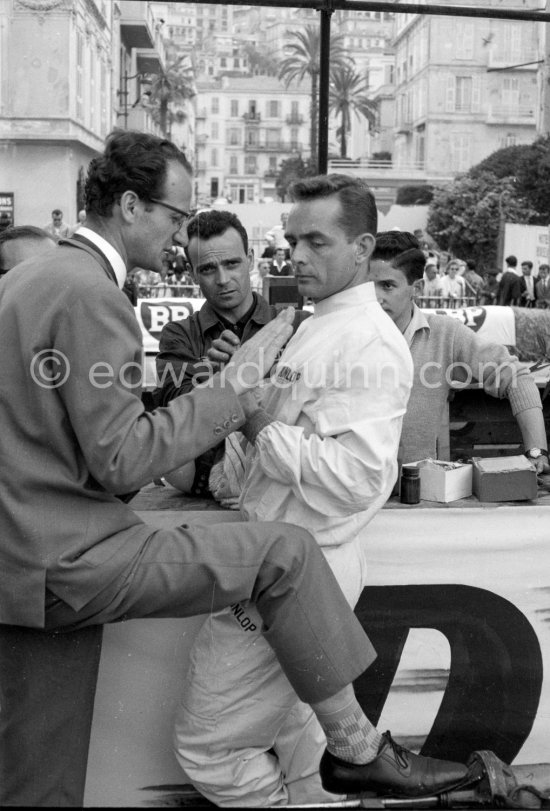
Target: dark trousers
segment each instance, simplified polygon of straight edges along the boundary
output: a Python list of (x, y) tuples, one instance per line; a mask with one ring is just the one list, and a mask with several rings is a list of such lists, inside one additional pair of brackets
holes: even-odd
[(0, 806), (81, 806), (83, 802), (86, 771), (96, 683), (101, 649), (102, 626), (95, 626), (67, 633), (55, 633), (15, 626), (0, 625)]
[[(87, 748), (97, 671), (100, 628), (104, 623), (142, 617), (187, 617), (219, 610), (237, 602), (254, 601), (263, 621), (264, 634), (300, 699), (311, 704), (333, 695), (354, 681), (373, 661), (375, 653), (318, 546), (304, 529), (287, 524), (267, 523), (232, 523), (155, 531), (130, 561), (125, 573), (109, 584), (78, 613), (57, 596), (50, 593), (46, 605), (47, 630), (64, 630), (59, 635), (32, 630), (18, 635), (15, 628), (13, 640), (19, 649), (15, 659), (23, 662), (28, 685), (12, 687), (11, 699), (1, 709), (3, 742), (7, 752), (15, 752), (23, 739), (26, 752), (19, 765), (10, 760), (17, 775), (11, 780), (11, 805), (47, 805), (36, 798), (56, 797), (56, 805), (83, 804), (67, 801), (75, 778), (68, 772), (79, 771), (82, 792), (84, 745), (75, 748), (75, 725), (88, 729)], [(51, 741), (32, 737), (36, 713), (41, 711), (45, 734), (50, 724), (60, 731)], [(44, 773), (40, 764), (49, 746), (48, 758), (60, 764)], [(15, 666), (0, 667), (0, 678), (15, 678)], [(0, 785), (0, 803), (8, 804), (7, 789)], [(66, 661), (80, 645), (80, 653), (69, 665)], [(10, 690), (8, 682), (1, 690)]]

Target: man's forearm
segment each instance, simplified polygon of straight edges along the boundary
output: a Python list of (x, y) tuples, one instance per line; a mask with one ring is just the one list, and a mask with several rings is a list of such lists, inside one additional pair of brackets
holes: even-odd
[(516, 419), (522, 435), (523, 443), (525, 450), (535, 447), (543, 449), (547, 449), (547, 440), (543, 413), (542, 408), (535, 407), (527, 409), (516, 414)]

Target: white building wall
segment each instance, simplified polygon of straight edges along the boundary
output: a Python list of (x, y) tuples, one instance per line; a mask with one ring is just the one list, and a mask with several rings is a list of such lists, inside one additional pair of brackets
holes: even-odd
[[(539, 39), (540, 23), (527, 21), (398, 15), (400, 19), (397, 27), (401, 32), (396, 39), (396, 139), (395, 154), (402, 164), (414, 162), (423, 152), (425, 171), (441, 175), (464, 172), (499, 148), (513, 144), (530, 143), (536, 136), (538, 99), (537, 64), (516, 67), (519, 63), (536, 61), (540, 54)], [(509, 7), (518, 6), (511, 0)]]

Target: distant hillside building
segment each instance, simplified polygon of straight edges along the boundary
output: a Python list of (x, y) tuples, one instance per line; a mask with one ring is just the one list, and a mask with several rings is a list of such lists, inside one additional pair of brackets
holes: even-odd
[[(536, 137), (539, 96), (538, 76), (542, 47), (540, 40), (542, 24), (531, 21), (403, 14), (396, 14), (394, 165), (418, 164), (430, 174), (448, 175), (463, 172), (499, 148), (511, 145), (529, 143)], [(522, 9), (540, 7), (534, 0), (501, 0), (498, 6)], [(463, 0), (462, 5), (477, 6), (477, 0)]]
[(281, 162), (286, 158), (301, 156), (305, 159), (309, 154), (309, 120), (310, 90), (308, 82), (297, 87), (293, 83), (287, 90), (276, 77), (225, 77), (208, 82), (197, 82), (196, 121), (196, 193), (199, 204), (205, 204), (221, 196), (228, 197), (235, 203), (258, 202), (266, 198), (276, 199), (275, 178)]

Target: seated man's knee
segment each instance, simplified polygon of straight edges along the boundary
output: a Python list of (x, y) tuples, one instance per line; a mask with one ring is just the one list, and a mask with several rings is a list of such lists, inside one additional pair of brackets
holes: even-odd
[(319, 548), (317, 543), (311, 534), (305, 528), (292, 524), (280, 524), (279, 526), (281, 531), (277, 533), (271, 549), (271, 554), (277, 561), (284, 562), (287, 566), (292, 568), (297, 567), (298, 569), (307, 564), (312, 555), (315, 556), (319, 554)]

